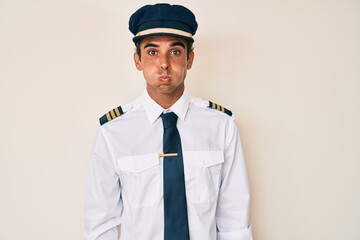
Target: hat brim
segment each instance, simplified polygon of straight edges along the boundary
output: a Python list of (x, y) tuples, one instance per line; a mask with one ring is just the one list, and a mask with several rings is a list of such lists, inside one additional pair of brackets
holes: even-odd
[(181, 35), (170, 33), (151, 33), (153, 34), (149, 34), (138, 36), (133, 37), (132, 41), (136, 44), (141, 40), (147, 37), (158, 36), (168, 36), (177, 37), (181, 39), (183, 39), (192, 43), (194, 42), (194, 39), (190, 37), (188, 37)]

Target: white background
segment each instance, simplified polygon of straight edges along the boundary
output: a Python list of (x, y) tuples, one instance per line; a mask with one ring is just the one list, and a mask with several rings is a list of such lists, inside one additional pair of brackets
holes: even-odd
[[(234, 112), (241, 134), (248, 167), (252, 195), (251, 218), (255, 240), (360, 240), (360, 2), (356, 0), (286, 0), (202, 1), (186, 0), (177, 2), (193, 10), (199, 23), (195, 48), (195, 63), (186, 80), (187, 88), (194, 94), (225, 106)], [(30, 240), (74, 240), (83, 238), (83, 220), (84, 196), (89, 158), (100, 116), (116, 106), (127, 103), (143, 92), (144, 84), (143, 76), (135, 69), (132, 58), (134, 48), (128, 26), (129, 15), (149, 1), (81, 0), (0, 0), (0, 240)]]

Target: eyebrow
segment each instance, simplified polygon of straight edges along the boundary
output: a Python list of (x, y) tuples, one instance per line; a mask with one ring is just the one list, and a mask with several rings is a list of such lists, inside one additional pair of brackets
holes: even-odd
[(152, 43), (147, 43), (144, 47), (144, 49), (148, 47), (159, 47), (159, 45)]
[(179, 41), (175, 42), (174, 42), (170, 44), (171, 47), (178, 46), (180, 46), (184, 48), (185, 50), (185, 44)]

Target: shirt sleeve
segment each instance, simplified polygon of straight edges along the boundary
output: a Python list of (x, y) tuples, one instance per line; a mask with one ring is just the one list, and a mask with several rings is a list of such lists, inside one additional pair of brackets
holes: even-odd
[(121, 218), (123, 206), (121, 199), (121, 186), (118, 173), (117, 174), (110, 147), (106, 140), (104, 133), (100, 130), (96, 139), (94, 149), (91, 158), (88, 177), (88, 183), (85, 202), (85, 240), (118, 240), (118, 226), (121, 222)]
[(249, 221), (249, 206), (250, 198), (248, 181), (245, 162), (241, 145), (239, 134), (233, 119), (229, 122), (229, 128), (227, 140), (228, 144), (224, 155), (225, 159), (222, 172), (221, 183), (216, 217), (217, 231), (218, 229), (217, 238), (219, 240), (252, 240), (252, 233)]

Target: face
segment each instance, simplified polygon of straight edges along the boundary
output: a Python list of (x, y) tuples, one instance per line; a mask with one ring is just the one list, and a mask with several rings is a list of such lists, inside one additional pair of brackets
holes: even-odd
[(194, 56), (193, 51), (187, 56), (187, 42), (179, 38), (166, 36), (155, 36), (145, 38), (141, 41), (140, 45), (141, 59), (135, 52), (134, 59), (136, 67), (139, 71), (142, 71), (147, 85), (147, 90), (149, 94), (153, 99), (157, 99), (166, 97), (175, 98), (179, 98), (182, 94), (184, 90), (184, 81), (186, 76), (187, 70), (191, 69)]

